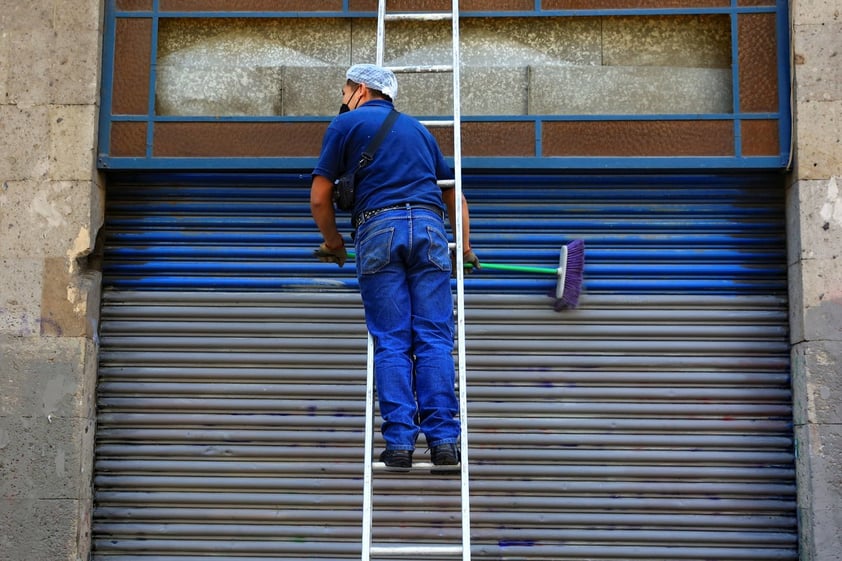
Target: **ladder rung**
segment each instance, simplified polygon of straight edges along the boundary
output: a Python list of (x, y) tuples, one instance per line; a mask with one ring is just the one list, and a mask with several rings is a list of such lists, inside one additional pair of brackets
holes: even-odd
[(442, 472), (446, 472), (459, 471), (461, 468), (461, 464), (449, 465), (436, 465), (431, 462), (413, 462), (412, 468), (397, 468), (387, 467), (384, 462), (378, 462), (372, 462), (372, 469), (376, 471), (399, 472), (421, 471)]
[(446, 120), (420, 120), (419, 122), (426, 127), (451, 127), (455, 124), (453, 119), (448, 119)]
[(388, 69), (395, 73), (444, 73), (453, 71), (453, 65), (417, 65), (415, 66), (389, 66)]
[(452, 20), (452, 13), (448, 12), (444, 12), (436, 13), (431, 12), (427, 13), (399, 13), (385, 14), (385, 21), (406, 21), (410, 20), (433, 21), (437, 21)]
[(371, 555), (390, 555), (399, 556), (422, 555), (460, 555), (462, 552), (462, 546), (372, 546), (370, 550)]

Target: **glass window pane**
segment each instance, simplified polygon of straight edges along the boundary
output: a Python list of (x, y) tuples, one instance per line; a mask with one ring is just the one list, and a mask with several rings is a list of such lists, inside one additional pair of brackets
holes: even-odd
[[(730, 20), (727, 15), (511, 18), (463, 18), (462, 23), (462, 113), (468, 115), (708, 114), (732, 112), (731, 48)], [(348, 65), (375, 59), (375, 21), (366, 19), (308, 18), (253, 19), (163, 19), (160, 26), (156, 110), (159, 115), (251, 116), (323, 116), (335, 114), (340, 103), (339, 91)], [(426, 23), (408, 21), (391, 23), (387, 29), (386, 65), (449, 64), (450, 55), (450, 22)], [(399, 75), (398, 109), (417, 115), (447, 115), (451, 113), (450, 75)]]

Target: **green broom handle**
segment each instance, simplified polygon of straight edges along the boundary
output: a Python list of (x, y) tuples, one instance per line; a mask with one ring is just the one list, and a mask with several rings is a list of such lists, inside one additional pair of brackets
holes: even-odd
[[(549, 274), (556, 275), (560, 273), (557, 269), (543, 267), (516, 265), (504, 264), (481, 262), (480, 267), (482, 269), (486, 269), (510, 271), (543, 274)], [(465, 267), (472, 267), (471, 263), (466, 263)]]
[[(547, 274), (558, 275), (560, 270), (553, 268), (541, 267), (517, 265), (490, 263), (482, 262), (480, 267), (485, 269), (511, 271), (528, 273)], [(347, 251), (347, 254), (350, 259), (355, 259), (355, 253), (352, 251)], [(472, 268), (471, 263), (465, 263), (465, 268)]]

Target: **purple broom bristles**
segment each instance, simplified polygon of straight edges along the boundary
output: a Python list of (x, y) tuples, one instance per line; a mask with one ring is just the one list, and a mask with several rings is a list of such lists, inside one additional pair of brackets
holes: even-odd
[(572, 309), (578, 306), (579, 297), (582, 289), (585, 258), (585, 245), (583, 240), (574, 240), (562, 247), (558, 272), (559, 277), (556, 285), (554, 308), (557, 312), (567, 309)]

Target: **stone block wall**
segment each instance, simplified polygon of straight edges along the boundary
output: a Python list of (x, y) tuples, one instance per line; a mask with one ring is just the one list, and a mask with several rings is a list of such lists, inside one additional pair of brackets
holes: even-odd
[(801, 560), (828, 561), (842, 559), (842, 379), (842, 67), (838, 58), (842, 55), (842, 8), (835, 0), (792, 0), (795, 137), (794, 169), (788, 195), (788, 215), (790, 310), (793, 384), (795, 405), (794, 416), (798, 458), (797, 462)]
[(0, 0), (0, 261), (0, 561), (74, 561), (88, 559), (90, 526), (96, 363), (95, 335), (100, 281), (89, 260), (103, 216), (101, 185), (95, 165), (103, 4), (101, 0)]

